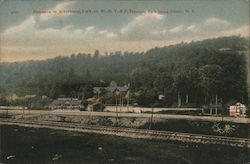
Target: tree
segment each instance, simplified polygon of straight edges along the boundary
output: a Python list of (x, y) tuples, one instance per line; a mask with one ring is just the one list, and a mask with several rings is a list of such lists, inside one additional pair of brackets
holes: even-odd
[(97, 102), (93, 104), (93, 111), (103, 112), (105, 108), (105, 105), (100, 102)]
[[(175, 45), (151, 49), (146, 52), (125, 52), (122, 56), (122, 52), (110, 52), (111, 55), (99, 57), (100, 53), (97, 49), (92, 55), (80, 53), (71, 57), (59, 57), (42, 61), (32, 61), (13, 63), (0, 63), (0, 96), (4, 97), (11, 93), (15, 93), (19, 96), (24, 96), (27, 94), (46, 95), (51, 98), (56, 98), (60, 96), (70, 97), (72, 92), (76, 96), (81, 98), (84, 92), (85, 98), (93, 96), (92, 87), (99, 86), (105, 87), (109, 85), (112, 80), (121, 85), (131, 83), (131, 95), (136, 95), (133, 93), (143, 93), (138, 97), (132, 97), (135, 101), (139, 98), (142, 103), (143, 99), (157, 102), (157, 96), (161, 94), (165, 95), (164, 105), (169, 106), (176, 102), (178, 93), (179, 92), (182, 98), (186, 97), (190, 105), (193, 101), (196, 105), (200, 105), (204, 103), (204, 95), (208, 99), (217, 94), (223, 98), (223, 102), (247, 100), (247, 93), (246, 70), (247, 66), (244, 52), (249, 43), (249, 39), (233, 36), (235, 37), (225, 37), (200, 41), (189, 43), (183, 43)], [(114, 100), (108, 94), (107, 101), (111, 102)], [(231, 51), (222, 51), (226, 47)], [(213, 71), (215, 65), (216, 76), (215, 77)], [(224, 87), (218, 87), (218, 82)], [(99, 83), (102, 79), (106, 83)], [(146, 102), (147, 105), (152, 104)]]
[(157, 95), (164, 95), (164, 99), (162, 99), (160, 104), (163, 106), (170, 106), (172, 105), (174, 100), (173, 97), (173, 89), (174, 79), (172, 75), (165, 70), (165, 71), (162, 70), (160, 74), (159, 71), (156, 75), (156, 77), (153, 84), (155, 89), (157, 90)]
[(131, 76), (132, 86), (137, 88), (144, 87), (152, 87), (154, 82), (155, 76), (155, 74), (153, 70), (151, 65), (147, 63), (145, 63), (139, 67), (134, 69), (135, 70), (132, 70)]
[(86, 99), (92, 97), (94, 95), (93, 90), (93, 86), (91, 85), (85, 85), (84, 89), (83, 90), (84, 96)]
[(202, 66), (199, 70), (200, 78), (200, 86), (203, 91), (203, 92), (206, 97), (206, 98), (211, 99), (212, 96), (215, 95), (220, 95), (220, 93), (223, 83), (221, 75), (222, 75), (222, 68), (218, 65), (204, 65), (206, 66)]
[(94, 58), (99, 58), (100, 53), (99, 50), (95, 50), (94, 54)]
[(152, 105), (153, 104), (158, 101), (158, 96), (156, 90), (152, 89), (144, 89), (146, 90), (141, 90), (138, 92), (137, 92), (136, 96), (136, 100), (139, 106), (148, 107)]
[(118, 85), (117, 82), (116, 83), (113, 79), (110, 83), (110, 86), (115, 87)]

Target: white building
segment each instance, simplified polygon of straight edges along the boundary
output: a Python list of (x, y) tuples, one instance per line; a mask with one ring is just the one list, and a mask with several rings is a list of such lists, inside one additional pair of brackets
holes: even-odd
[(236, 104), (229, 107), (229, 115), (232, 116), (245, 116), (246, 114), (246, 106), (245, 105), (238, 102), (237, 104), (236, 102)]

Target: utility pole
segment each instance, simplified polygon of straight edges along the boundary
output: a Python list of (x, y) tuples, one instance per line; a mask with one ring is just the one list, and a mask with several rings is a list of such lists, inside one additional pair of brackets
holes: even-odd
[(121, 91), (119, 101), (120, 111), (121, 113), (122, 107), (122, 93)]
[(214, 105), (213, 104), (213, 95), (210, 100), (209, 106), (210, 112), (210, 116), (214, 115), (213, 114)]
[(181, 96), (179, 91), (178, 94), (178, 107), (181, 107)]
[(118, 103), (117, 105), (118, 101), (117, 103), (118, 99), (117, 101), (117, 94), (116, 97), (116, 126), (118, 122), (118, 105), (117, 107)]
[(250, 108), (250, 55), (249, 57), (250, 54), (249, 49), (248, 47), (248, 51), (245, 52), (246, 56), (247, 60), (246, 58), (247, 62), (246, 66), (247, 68), (247, 80), (248, 94), (248, 111)]
[(150, 120), (149, 130), (151, 130), (153, 119), (154, 108), (152, 104), (152, 108)]
[(8, 107), (10, 106), (7, 106), (6, 114), (6, 118), (8, 118)]
[(127, 112), (129, 112), (129, 101), (130, 95), (129, 97), (129, 92), (128, 90), (127, 97)]
[(24, 118), (24, 111), (25, 107), (23, 105), (23, 113), (22, 118)]
[(218, 113), (218, 98), (216, 94), (216, 116)]
[[(224, 111), (223, 105), (222, 105), (221, 110), (222, 122), (224, 121), (224, 115), (223, 117)], [(224, 104), (223, 103), (223, 99), (221, 97), (221, 104)]]
[(22, 107), (23, 105), (22, 109), (23, 107), (23, 111), (22, 118), (24, 118), (24, 110), (26, 105), (26, 101), (25, 103), (24, 101)]
[(115, 91), (116, 99), (116, 125), (118, 125), (118, 100), (117, 96), (119, 96), (119, 91)]
[(28, 99), (29, 108), (28, 112), (29, 110), (29, 114), (30, 114), (31, 106), (31, 101), (32, 100)]
[(187, 93), (186, 95), (186, 103), (187, 105), (189, 101), (189, 97)]

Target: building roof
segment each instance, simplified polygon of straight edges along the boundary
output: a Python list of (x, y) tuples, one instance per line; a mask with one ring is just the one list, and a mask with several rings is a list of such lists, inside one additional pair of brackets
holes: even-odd
[(129, 86), (125, 86), (127, 85), (123, 86), (115, 86), (101, 87), (94, 87), (93, 90), (94, 93), (101, 93), (101, 90), (104, 89), (109, 92), (115, 92), (116, 91), (125, 92), (129, 90)]
[(71, 101), (79, 100), (76, 98), (57, 98), (57, 100), (64, 101), (70, 101), (73, 100)]
[(36, 97), (36, 95), (25, 95), (24, 98), (32, 98)]
[(101, 90), (105, 88), (103, 87), (95, 87), (94, 86), (93, 91), (95, 94), (101, 93)]
[(80, 106), (82, 102), (83, 101), (76, 99), (78, 98), (57, 98), (57, 100), (54, 100), (52, 104), (55, 106), (68, 105), (76, 106)]
[(125, 92), (129, 90), (129, 86), (120, 86), (122, 87), (118, 86), (117, 89), (122, 92)]

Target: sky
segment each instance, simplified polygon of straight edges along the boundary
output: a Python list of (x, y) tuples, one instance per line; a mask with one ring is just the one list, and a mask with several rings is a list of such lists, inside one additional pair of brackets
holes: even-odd
[(174, 44), (224, 36), (239, 35), (243, 37), (249, 37), (249, 0), (148, 0), (144, 1), (140, 0), (69, 0), (0, 0), (0, 62), (15, 62), (29, 60), (42, 60), (59, 56), (68, 56), (72, 54), (85, 53), (93, 53), (97, 48), (103, 55), (105, 52), (124, 51), (132, 51), (141, 52), (146, 51), (154, 47), (160, 47)]

